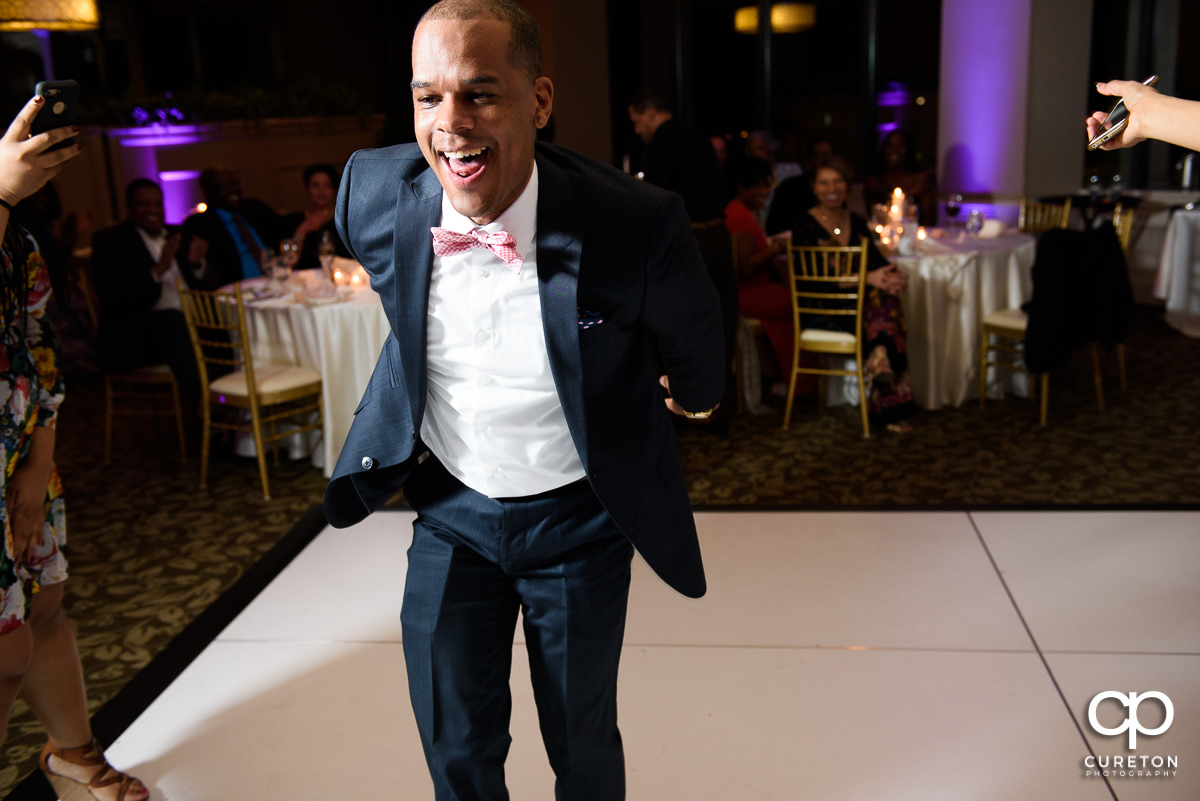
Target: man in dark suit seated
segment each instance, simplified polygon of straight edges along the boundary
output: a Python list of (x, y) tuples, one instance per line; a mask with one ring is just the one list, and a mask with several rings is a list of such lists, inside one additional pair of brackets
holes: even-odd
[(325, 493), (325, 516), (339, 528), (360, 521), (401, 489), (416, 512), (401, 618), (411, 700), (438, 801), (507, 799), (504, 777), (511, 698), (508, 683), (516, 618), (523, 611), (534, 694), (559, 801), (624, 799), (624, 760), (617, 720), (616, 688), (634, 548), (669, 585), (694, 598), (706, 590), (699, 546), (670, 415), (708, 416), (721, 398), (723, 366), (721, 310), (680, 198), (578, 154), (534, 140), (552, 111), (553, 85), (541, 72), (538, 27), (525, 9), (509, 0), (447, 0), (427, 10), (414, 36), (412, 93), (417, 144), (357, 152), (345, 168), (334, 218), (343, 240), (370, 275), (392, 328)]
[(126, 189), (127, 220), (93, 234), (91, 273), (100, 307), (99, 334), (99, 354), (103, 370), (112, 372), (166, 362), (170, 366), (185, 401), (195, 404), (200, 396), (199, 379), (193, 351), (175, 284), (181, 279), (191, 286), (197, 280), (195, 273), (179, 263), (200, 262), (204, 255), (204, 242), (193, 240), (190, 259), (178, 258), (182, 234), (164, 225), (162, 190), (155, 182), (145, 178), (132, 181)]
[(197, 238), (207, 244), (205, 259), (188, 265), (202, 278), (203, 287), (212, 289), (240, 280), (260, 276), (264, 251), (276, 249), (280, 241), (279, 216), (263, 202), (250, 198), (242, 198), (239, 179), (230, 170), (218, 166), (202, 170), (200, 183), (207, 207), (205, 211), (190, 217), (183, 224), (185, 250), (190, 248), (190, 243)]

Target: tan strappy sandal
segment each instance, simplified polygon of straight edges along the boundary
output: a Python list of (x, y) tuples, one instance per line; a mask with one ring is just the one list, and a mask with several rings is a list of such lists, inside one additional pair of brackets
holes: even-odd
[[(118, 785), (115, 801), (140, 801), (149, 797), (148, 791), (140, 780), (118, 771), (108, 764), (95, 740), (84, 745), (70, 748), (58, 748), (49, 742), (43, 748), (40, 760), (41, 770), (48, 775), (71, 781), (84, 786), (93, 798), (102, 801), (95, 791)], [(51, 770), (48, 759), (52, 756), (73, 765), (89, 768), (96, 767), (95, 773), (85, 782)]]

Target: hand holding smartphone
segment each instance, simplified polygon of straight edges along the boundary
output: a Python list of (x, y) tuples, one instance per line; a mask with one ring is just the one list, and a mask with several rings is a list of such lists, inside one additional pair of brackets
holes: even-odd
[[(1129, 111), (1123, 98), (1119, 98), (1109, 111), (1103, 124), (1103, 128), (1088, 142), (1087, 149), (1094, 150), (1118, 135), (1126, 128), (1129, 120)], [(1152, 75), (1141, 83), (1146, 86), (1151, 87), (1155, 86), (1158, 80), (1158, 75)]]
[[(79, 84), (73, 80), (63, 81), (42, 81), (36, 85), (35, 94), (44, 98), (44, 105), (33, 121), (30, 130), (30, 137), (58, 128), (75, 125), (77, 121), (77, 112), (80, 94)], [(75, 137), (70, 137), (50, 146), (45, 152), (66, 148), (75, 144)]]

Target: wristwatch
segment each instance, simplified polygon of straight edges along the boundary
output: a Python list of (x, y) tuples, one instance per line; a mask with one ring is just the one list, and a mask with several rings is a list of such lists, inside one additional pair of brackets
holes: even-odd
[(714, 413), (717, 407), (714, 407), (707, 410), (695, 412), (684, 411), (683, 415), (686, 419), (693, 420), (706, 420)]

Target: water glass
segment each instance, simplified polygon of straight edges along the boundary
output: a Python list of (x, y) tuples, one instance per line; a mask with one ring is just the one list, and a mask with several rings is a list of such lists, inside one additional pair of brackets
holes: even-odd
[(984, 218), (983, 212), (979, 209), (972, 209), (969, 214), (966, 225), (968, 232), (977, 237), (983, 226)]

